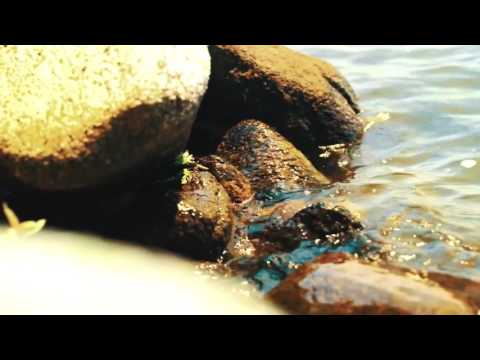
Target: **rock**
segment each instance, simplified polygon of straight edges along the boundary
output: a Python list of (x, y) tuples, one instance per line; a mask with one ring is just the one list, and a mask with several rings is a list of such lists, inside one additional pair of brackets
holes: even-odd
[(426, 276), (428, 279), (437, 283), (443, 287), (456, 295), (456, 297), (461, 299), (477, 309), (480, 309), (480, 280), (475, 281), (471, 279), (457, 277), (449, 274), (430, 272)]
[(231, 204), (230, 199), (226, 191), (210, 173), (205, 171), (194, 171), (192, 178), (188, 184), (182, 186), (177, 207), (176, 219), (172, 234), (170, 236), (173, 249), (183, 250), (188, 253), (199, 254), (196, 256), (205, 259), (215, 259), (220, 256), (228, 241), (231, 228), (232, 219), (230, 210)]
[(228, 193), (233, 202), (241, 204), (249, 200), (253, 197), (253, 192), (250, 184), (247, 178), (234, 166), (228, 163), (219, 156), (211, 155), (200, 158), (198, 162), (209, 169), (209, 170), (216, 178)]
[(256, 120), (246, 120), (238, 124), (227, 133), (217, 150), (217, 155), (238, 168), (249, 181), (256, 194), (256, 199), (275, 199), (285, 193), (299, 191), (304, 191), (308, 189), (321, 189), (330, 183), (328, 179), (318, 172), (304, 155), (282, 136), (266, 124)]
[(210, 58), (206, 46), (178, 46), (174, 45), (140, 46), (93, 45), (89, 46), (12, 46), (0, 47), (0, 165), (4, 177), (41, 190), (67, 190), (98, 186), (134, 174), (155, 172), (156, 176), (162, 176), (162, 164), (170, 162), (185, 147), (201, 101), (206, 90), (210, 72)]
[(339, 207), (327, 208), (323, 203), (318, 203), (303, 209), (287, 220), (283, 220), (280, 216), (272, 218), (266, 227), (262, 237), (271, 242), (280, 243), (288, 249), (294, 249), (303, 241), (314, 241), (317, 245), (324, 244), (337, 245), (342, 244), (351, 239), (364, 228), (362, 224), (354, 218), (350, 212), (344, 208)]
[[(255, 293), (254, 289), (247, 287), (237, 280), (221, 278), (214, 280), (197, 275), (198, 269), (193, 263), (163, 252), (158, 253), (85, 234), (51, 231), (46, 229), (31, 237), (14, 239), (1, 238), (6, 229), (0, 226), (0, 299), (0, 314), (48, 314), (72, 315), (81, 314), (117, 315), (164, 314), (194, 315), (207, 314), (217, 315), (250, 314), (283, 314), (284, 312)], [(249, 296), (242, 295), (248, 290)]]
[(283, 46), (261, 45), (212, 45), (208, 47), (212, 58), (212, 74), (207, 93), (203, 102), (189, 147), (197, 151), (203, 150), (197, 145), (206, 143), (217, 144), (226, 131), (242, 119), (254, 118), (266, 121), (270, 125), (274, 127), (297, 147), (305, 152), (316, 152), (318, 145), (349, 144), (358, 142), (363, 134), (363, 122), (357, 115), (359, 108), (356, 95), (347, 81), (333, 66), (321, 60), (300, 53)]
[(315, 59), (317, 69), (322, 72), (323, 77), (327, 80), (329, 84), (343, 96), (351, 107), (357, 114), (361, 112), (360, 104), (359, 106), (358, 102), (358, 98), (350, 83), (346, 79), (334, 66), (326, 61), (316, 58)]
[(307, 149), (305, 155), (309, 158), (313, 165), (333, 182), (344, 182), (348, 179), (352, 179), (354, 177), (356, 168), (352, 166), (352, 155), (354, 147), (346, 144), (335, 144), (337, 145), (318, 146), (320, 147)]
[(166, 192), (151, 190), (146, 191), (144, 195), (137, 198), (137, 202), (128, 211), (136, 216), (130, 220), (131, 225), (130, 229), (121, 229), (120, 233), (128, 233), (127, 238), (132, 241), (169, 250), (182, 255), (201, 260), (216, 260), (222, 253), (229, 239), (232, 225), (231, 201), (227, 193), (210, 172), (202, 170), (194, 169), (191, 173), (191, 178), (177, 190), (170, 190)]
[(435, 284), (419, 278), (407, 275), (392, 268), (365, 263), (346, 254), (337, 253), (323, 255), (313, 262), (303, 266), (287, 278), (277, 287), (269, 293), (269, 297), (294, 313), (307, 314), (413, 314), (418, 315), (439, 314), (474, 314), (474, 309), (456, 297), (450, 292)]

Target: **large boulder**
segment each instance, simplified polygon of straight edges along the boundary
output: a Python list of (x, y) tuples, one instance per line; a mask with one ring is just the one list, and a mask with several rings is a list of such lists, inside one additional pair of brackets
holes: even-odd
[(208, 47), (212, 58), (212, 74), (208, 90), (197, 121), (190, 146), (196, 151), (203, 151), (198, 145), (206, 143), (217, 144), (225, 131), (239, 121), (246, 118), (254, 118), (262, 120), (273, 126), (304, 152), (318, 151), (318, 145), (349, 144), (358, 142), (363, 134), (363, 122), (357, 115), (359, 108), (355, 94), (348, 82), (334, 67), (326, 62), (310, 56), (299, 53), (284, 46), (262, 45), (212, 45)]
[(105, 183), (129, 173), (139, 173), (138, 168), (149, 169), (148, 163), (161, 168), (161, 164), (172, 159), (184, 149), (210, 76), (210, 57), (206, 46), (180, 46), (172, 45), (150, 46), (124, 46), (102, 45), (80, 46), (12, 46), (0, 46), (0, 168), (4, 178), (41, 190), (69, 190), (94, 186)]
[(269, 297), (273, 299), (294, 313), (309, 314), (383, 314), (447, 315), (475, 314), (474, 308), (452, 293), (432, 282), (427, 281), (401, 270), (386, 266), (379, 266), (362, 262), (347, 254), (338, 253), (324, 255), (313, 262), (303, 266), (284, 280), (281, 284), (270, 292)]

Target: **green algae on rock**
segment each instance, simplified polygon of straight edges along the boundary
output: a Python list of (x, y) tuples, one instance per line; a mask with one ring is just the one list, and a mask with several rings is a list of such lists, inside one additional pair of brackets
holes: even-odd
[(200, 104), (206, 89), (210, 73), (210, 58), (206, 46), (177, 46), (173, 45), (139, 46), (92, 45), (84, 46), (12, 46), (0, 47), (0, 166), (7, 177), (29, 186), (43, 190), (69, 190), (96, 186), (118, 178), (148, 163), (169, 161), (184, 149)]
[(286, 139), (269, 126), (259, 120), (245, 120), (233, 127), (225, 136), (223, 141), (217, 149), (217, 155), (238, 168), (249, 181), (258, 199), (270, 200), (289, 192), (302, 191), (322, 188), (330, 184), (329, 180), (314, 168), (308, 159)]
[(349, 144), (358, 142), (363, 137), (363, 122), (357, 114), (359, 110), (356, 95), (347, 80), (331, 65), (324, 61), (294, 51), (284, 46), (264, 45), (209, 45), (212, 61), (212, 74), (206, 96), (200, 110), (198, 120), (194, 126), (194, 135), (190, 143), (190, 147), (198, 147), (195, 151), (203, 150), (197, 144), (209, 143), (218, 144), (223, 133), (242, 119), (251, 118), (263, 119), (275, 128), (301, 150), (310, 152), (322, 145)]

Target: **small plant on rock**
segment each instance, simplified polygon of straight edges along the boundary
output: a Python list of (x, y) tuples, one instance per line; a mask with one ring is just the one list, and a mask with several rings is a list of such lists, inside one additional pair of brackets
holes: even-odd
[(187, 184), (191, 181), (193, 176), (192, 169), (196, 168), (204, 170), (209, 170), (206, 167), (196, 162), (194, 156), (187, 150), (178, 156), (175, 162), (176, 166), (182, 167), (181, 184), (183, 185)]
[(23, 221), (22, 223), (12, 209), (5, 203), (2, 204), (4, 214), (9, 226), (8, 230), (4, 233), (0, 234), (0, 238), (7, 237), (11, 237), (28, 236), (33, 235), (37, 233), (43, 229), (46, 223), (46, 219), (42, 219), (35, 221)]

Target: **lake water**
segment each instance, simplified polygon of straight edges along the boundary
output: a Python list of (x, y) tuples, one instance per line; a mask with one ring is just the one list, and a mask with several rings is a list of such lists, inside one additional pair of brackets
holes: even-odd
[(349, 201), (364, 218), (369, 238), (385, 242), (392, 262), (420, 269), (440, 271), (480, 280), (480, 58), (480, 46), (423, 45), (405, 46), (349, 46), (291, 45), (299, 51), (328, 60), (343, 73), (356, 91), (365, 117), (371, 117), (381, 113), (389, 113), (389, 120), (377, 121), (369, 128), (362, 144), (354, 156), (353, 165), (357, 168), (355, 178), (337, 185), (337, 199)]

